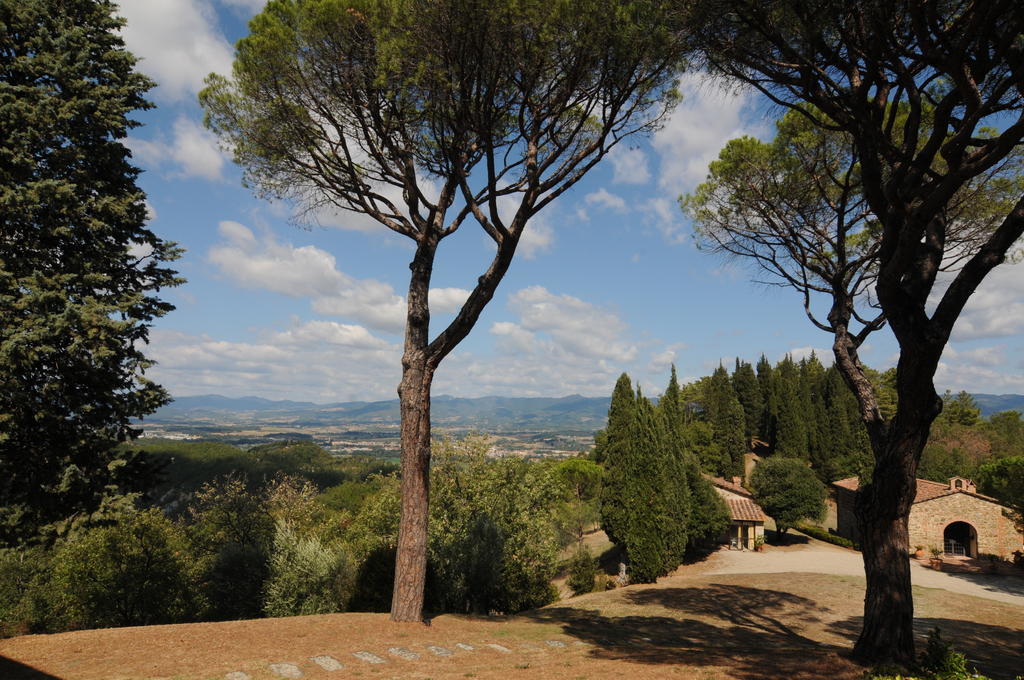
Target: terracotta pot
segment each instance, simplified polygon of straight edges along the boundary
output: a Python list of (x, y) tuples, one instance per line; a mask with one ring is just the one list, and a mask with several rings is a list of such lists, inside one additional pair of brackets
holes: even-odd
[(914, 557), (919, 560), (923, 560), (925, 557), (926, 553), (924, 549), (923, 548), (921, 549), (917, 549), (915, 552)]
[(942, 569), (943, 560), (940, 558), (930, 558), (930, 564), (931, 568), (941, 571)]

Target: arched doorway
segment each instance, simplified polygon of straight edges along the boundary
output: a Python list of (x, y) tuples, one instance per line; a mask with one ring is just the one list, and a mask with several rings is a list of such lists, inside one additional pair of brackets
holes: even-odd
[(973, 526), (963, 521), (959, 521), (949, 524), (944, 530), (944, 552), (948, 555), (978, 557), (977, 546), (977, 532)]

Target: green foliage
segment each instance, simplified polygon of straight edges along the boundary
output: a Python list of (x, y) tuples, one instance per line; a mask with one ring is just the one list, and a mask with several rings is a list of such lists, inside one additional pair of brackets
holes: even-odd
[(742, 474), (743, 456), (748, 450), (748, 441), (745, 435), (746, 427), (744, 409), (740, 402), (724, 367), (719, 366), (714, 372), (705, 386), (706, 390), (703, 399), (705, 415), (712, 428), (712, 438), (718, 450), (714, 457), (716, 465), (706, 468), (708, 472), (726, 477)]
[(0, 638), (30, 633), (42, 633), (60, 629), (54, 620), (57, 613), (53, 611), (48, 599), (50, 592), (48, 581), (51, 568), (52, 550), (41, 546), (36, 546), (17, 550), (11, 549), (0, 550)]
[(143, 376), (152, 363), (143, 354), (151, 322), (174, 308), (155, 294), (182, 281), (163, 264), (176, 258), (179, 251), (146, 228), (146, 206), (123, 140), (135, 123), (127, 118), (132, 110), (149, 108), (142, 96), (152, 83), (133, 70), (136, 61), (124, 48), (114, 3), (107, 0), (1, 0), (4, 58), (0, 62), (0, 129), (5, 130), (0, 148), (0, 379), (0, 546), (16, 546), (32, 541), (47, 541), (107, 515), (110, 506), (124, 506), (124, 499), (146, 487), (153, 471), (143, 458), (115, 447), (140, 433), (131, 422), (168, 402), (167, 392)]
[(804, 460), (776, 456), (761, 461), (754, 470), (750, 480), (751, 489), (755, 500), (776, 523), (778, 530), (783, 533), (803, 519), (819, 519), (824, 516), (826, 491), (824, 486)]
[(354, 591), (355, 569), (348, 553), (339, 543), (325, 543), (315, 536), (302, 537), (285, 520), (277, 524), (270, 564), (270, 573), (265, 585), (264, 613), (270, 617), (293, 616), (343, 612)]
[(187, 537), (183, 531), (157, 511), (149, 510), (125, 519), (113, 526), (92, 529), (73, 537), (61, 546), (54, 556), (49, 599), (64, 628), (94, 628), (183, 622), (194, 619), (202, 607), (197, 596), (198, 575)]
[[(677, 428), (672, 428), (667, 416), (675, 412), (670, 408), (655, 409), (648, 400), (639, 395), (626, 394), (621, 388), (631, 391), (628, 376), (622, 376), (617, 387), (620, 403), (632, 404), (631, 411), (620, 411), (618, 415), (629, 414), (628, 422), (624, 417), (616, 423), (616, 446), (609, 448), (605, 461), (606, 473), (601, 504), (601, 524), (611, 540), (623, 548), (629, 561), (630, 577), (635, 582), (651, 582), (673, 569), (682, 561), (686, 548), (705, 528), (692, 522), (694, 514), (700, 511), (693, 501), (694, 481), (700, 478), (695, 459), (686, 451)], [(673, 399), (670, 380), (670, 404)], [(713, 511), (721, 506), (711, 504)]]
[(596, 586), (597, 562), (588, 547), (580, 545), (569, 562), (569, 575), (567, 584), (575, 596), (593, 592)]
[(817, 539), (836, 545), (856, 550), (860, 550), (858, 544), (851, 540), (844, 537), (833, 534), (826, 529), (818, 526), (804, 523), (796, 523), (793, 528), (798, 530)]
[(980, 418), (980, 409), (972, 396), (965, 391), (961, 391), (954, 397), (948, 389), (943, 396), (943, 411), (936, 420), (942, 422), (970, 427), (976, 425)]
[(557, 478), (552, 466), (508, 458), (488, 460), (486, 454), (489, 444), (485, 438), (471, 437), (459, 442), (443, 441), (435, 449), (431, 483), (431, 512), (429, 556), (435, 586), (429, 590), (438, 611), (487, 613), (491, 611), (510, 613), (546, 605), (556, 597), (551, 584), (557, 565), (558, 542), (554, 527), (555, 506), (560, 496)]
[(760, 423), (764, 406), (760, 387), (753, 369), (750, 363), (742, 362), (737, 358), (734, 372), (731, 378), (733, 388), (744, 412), (744, 435), (748, 441), (758, 433), (758, 427)]
[(1019, 530), (1024, 531), (1024, 456), (1016, 456), (997, 460), (983, 465), (978, 469), (977, 482), (981, 491), (998, 499), (1010, 508), (1011, 515)]
[(346, 511), (352, 513), (356, 513), (368, 497), (380, 490), (380, 483), (376, 480), (368, 481), (347, 481), (329, 488), (319, 495), (316, 500), (330, 510), (337, 512)]
[(604, 469), (592, 461), (581, 458), (570, 458), (557, 464), (554, 469), (556, 480), (563, 494), (563, 501), (556, 509), (556, 523), (560, 536), (560, 545), (565, 546), (572, 542), (581, 542), (586, 531), (600, 521), (600, 497), (604, 474)]

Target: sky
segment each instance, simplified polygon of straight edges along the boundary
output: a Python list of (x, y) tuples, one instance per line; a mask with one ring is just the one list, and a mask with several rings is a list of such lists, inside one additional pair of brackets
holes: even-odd
[[(321, 215), (314, 225), (294, 219), (296, 207), (260, 200), (240, 184), (241, 171), (204, 126), (196, 96), (208, 72), (230, 73), (234, 43), (247, 33), (246, 22), (262, 8), (264, 0), (120, 0), (126, 46), (140, 59), (138, 68), (158, 84), (148, 95), (157, 108), (134, 115), (141, 125), (125, 140), (142, 172), (139, 183), (147, 195), (152, 231), (186, 249), (174, 265), (189, 282), (160, 294), (178, 308), (154, 324), (147, 354), (158, 363), (147, 374), (176, 396), (215, 394), (326, 402), (393, 399), (399, 382), (405, 297), (413, 242), (353, 212)], [(727, 91), (697, 74), (686, 74), (680, 84), (683, 99), (658, 132), (616, 149), (578, 184), (531, 220), (508, 274), (468, 338), (440, 365), (432, 393), (459, 396), (607, 396), (624, 370), (652, 396), (663, 391), (673, 362), (683, 382), (706, 375), (721, 363), (731, 367), (736, 357), (753, 362), (763, 353), (770, 361), (816, 354), (829, 365), (831, 337), (809, 324), (795, 291), (750, 282), (757, 276), (748, 266), (699, 250), (677, 200), (704, 180), (709, 163), (728, 140), (746, 134), (770, 140), (778, 112), (751, 92)], [(1024, 266), (1003, 265), (983, 282), (959, 321), (935, 379), (939, 390), (1024, 394)], [(478, 226), (468, 223), (440, 245), (431, 292), (432, 331), (442, 330), (489, 262), (494, 249)], [(887, 328), (871, 336), (861, 353), (866, 364), (882, 370), (896, 364), (897, 346)]]

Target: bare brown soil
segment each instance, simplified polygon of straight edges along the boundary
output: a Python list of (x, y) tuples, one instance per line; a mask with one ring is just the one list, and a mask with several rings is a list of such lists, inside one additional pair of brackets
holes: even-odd
[[(657, 584), (636, 586), (574, 598), (525, 615), (500, 620), (450, 616), (437, 617), (428, 625), (391, 623), (384, 614), (345, 614), (277, 619), (83, 631), (45, 636), (26, 636), (0, 641), (0, 678), (7, 680), (131, 680), (140, 679), (196, 680), (223, 677), (231, 671), (245, 671), (255, 680), (278, 678), (267, 668), (270, 663), (290, 662), (300, 666), (306, 678), (479, 678), (483, 679), (690, 678), (705, 680), (816, 680), (820, 678), (859, 680), (864, 670), (844, 657), (859, 629), (863, 595), (862, 577), (813, 574), (712, 574), (686, 566)], [(1024, 610), (1019, 606), (931, 589), (916, 588), (917, 632), (922, 636), (936, 625), (985, 673), (1009, 680), (1024, 668)], [(308, 659), (317, 655), (331, 655), (346, 665), (342, 671), (326, 672)], [(366, 650), (388, 660), (386, 665), (369, 665), (351, 655)], [(406, 660), (387, 653), (395, 645), (419, 653), (417, 660)], [(455, 652), (447, 659), (430, 654), (427, 645), (437, 645)], [(512, 650), (507, 654), (489, 647), (490, 642)], [(474, 651), (457, 650), (456, 643), (471, 644)], [(562, 641), (566, 647), (548, 646), (548, 640)]]

